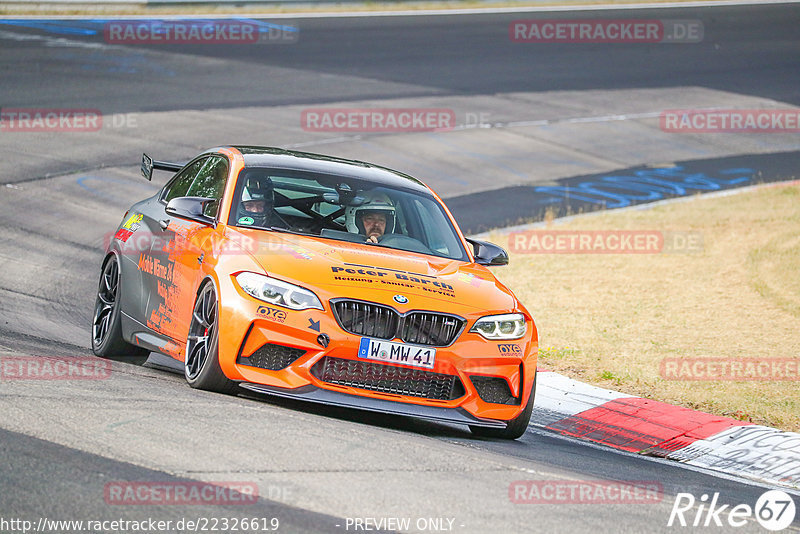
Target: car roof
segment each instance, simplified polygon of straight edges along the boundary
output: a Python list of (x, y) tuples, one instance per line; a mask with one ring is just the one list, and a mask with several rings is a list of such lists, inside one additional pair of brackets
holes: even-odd
[(273, 147), (236, 145), (227, 147), (219, 147), (237, 150), (244, 156), (245, 168), (254, 168), (261, 167), (302, 171), (347, 177), (363, 180), (389, 187), (414, 190), (422, 193), (431, 194), (430, 190), (423, 182), (404, 173), (362, 161), (345, 159), (336, 157), (306, 152), (289, 150)]

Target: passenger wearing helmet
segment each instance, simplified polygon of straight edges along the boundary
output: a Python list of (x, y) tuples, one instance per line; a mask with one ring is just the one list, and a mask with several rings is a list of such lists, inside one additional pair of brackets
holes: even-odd
[(270, 177), (261, 177), (255, 176), (248, 178), (242, 193), (242, 198), (237, 211), (237, 224), (245, 226), (249, 226), (268, 227), (276, 225), (276, 220), (282, 223), (273, 211), (274, 205), (274, 196), (272, 183)]
[(395, 228), (395, 208), (390, 198), (385, 193), (367, 194), (366, 201), (362, 205), (348, 207), (346, 211), (346, 226), (348, 231), (365, 235), (367, 243), (376, 243), (386, 233), (393, 233)]

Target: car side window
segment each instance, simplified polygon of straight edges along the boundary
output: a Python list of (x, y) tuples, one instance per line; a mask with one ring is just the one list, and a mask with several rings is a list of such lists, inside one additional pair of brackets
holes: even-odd
[(174, 198), (189, 196), (188, 192), (196, 176), (208, 159), (204, 158), (197, 161), (186, 168), (167, 185), (162, 200), (167, 203)]
[(219, 202), (224, 192), (228, 171), (228, 166), (226, 158), (216, 157), (212, 157), (207, 159), (202, 167), (198, 172), (194, 180), (188, 190), (185, 196), (192, 196), (212, 198), (216, 201), (206, 205), (204, 215), (211, 217), (216, 217), (219, 206)]

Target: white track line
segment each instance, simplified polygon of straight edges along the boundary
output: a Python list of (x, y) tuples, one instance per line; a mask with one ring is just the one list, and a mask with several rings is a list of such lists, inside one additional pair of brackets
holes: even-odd
[[(407, 16), (475, 15), (488, 14), (567, 12), (625, 10), (692, 8), (740, 6), (754, 6), (792, 4), (799, 4), (800, 0), (706, 0), (702, 1), (647, 2), (642, 3), (547, 6), (494, 7), (461, 9), (432, 9), (385, 11), (304, 12), (272, 13), (206, 14), (162, 15), (90, 15), (5, 15), (0, 18), (6, 19), (67, 20), (79, 20), (89, 18), (112, 20), (158, 19), (162, 20), (181, 19), (191, 19), (259, 18), (286, 19), (394, 17)], [(61, 2), (60, 5), (68, 5), (72, 2)], [(158, 2), (145, 5), (156, 6)]]

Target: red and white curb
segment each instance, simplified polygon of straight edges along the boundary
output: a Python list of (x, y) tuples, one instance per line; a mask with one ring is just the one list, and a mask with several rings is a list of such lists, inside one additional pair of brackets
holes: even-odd
[(692, 465), (800, 490), (800, 434), (757, 425), (612, 391), (582, 383), (557, 373), (539, 369), (532, 423), (560, 434), (590, 441), (618, 449), (645, 455), (662, 457)]

